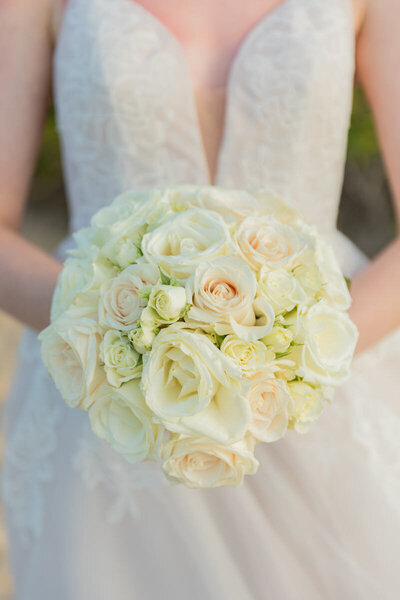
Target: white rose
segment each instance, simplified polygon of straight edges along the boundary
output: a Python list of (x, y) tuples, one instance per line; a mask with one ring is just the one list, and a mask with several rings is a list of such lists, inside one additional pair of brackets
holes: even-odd
[(316, 258), (319, 269), (321, 273), (322, 283), (320, 294), (320, 298), (325, 298), (331, 305), (341, 310), (348, 310), (352, 300), (346, 282), (332, 248), (329, 244), (319, 237), (317, 241), (317, 245)]
[(127, 192), (118, 197), (112, 204), (100, 210), (92, 219), (92, 226), (97, 229), (97, 235), (101, 241), (101, 253), (117, 266), (124, 268), (136, 262), (141, 256), (141, 241), (149, 226), (154, 226), (154, 222), (164, 217), (166, 213), (171, 212), (168, 206), (162, 199), (162, 194), (160, 190), (144, 191)]
[(39, 338), (42, 344), (41, 353), (44, 364), (65, 402), (72, 407), (77, 407), (87, 410), (93, 401), (92, 396), (97, 387), (105, 380), (105, 374), (99, 360), (99, 347), (101, 339), (97, 323), (92, 319), (87, 317), (87, 311), (73, 307), (68, 312), (56, 320), (39, 334)]
[(280, 354), (285, 353), (288, 349), (293, 341), (293, 333), (288, 329), (284, 327), (280, 326), (275, 326), (268, 335), (264, 337), (261, 341), (269, 348), (275, 353)]
[(139, 225), (137, 224), (128, 231), (124, 223), (117, 223), (113, 227), (112, 237), (107, 239), (107, 243), (102, 248), (100, 252), (114, 264), (122, 268), (125, 268), (132, 264), (136, 263), (138, 259), (142, 256), (141, 247), (141, 240), (147, 228), (146, 224)]
[(159, 227), (153, 231), (144, 235), (142, 242), (142, 251), (147, 260), (161, 268), (164, 273), (170, 277), (183, 280), (190, 276), (198, 264), (218, 256), (226, 255), (231, 243), (229, 231), (221, 216), (215, 212), (195, 208), (187, 210), (168, 219)]
[(296, 279), (300, 285), (307, 295), (308, 299), (313, 299), (317, 297), (320, 293), (323, 287), (323, 282), (321, 273), (316, 263), (310, 263), (301, 265), (294, 270), (294, 275)]
[(115, 329), (126, 331), (134, 328), (138, 323), (143, 309), (148, 301), (139, 293), (147, 286), (153, 286), (159, 281), (159, 273), (156, 267), (143, 263), (139, 263), (128, 267), (124, 270), (116, 277), (105, 282), (102, 286), (100, 292), (101, 296), (99, 306), (99, 320), (101, 325)]
[(288, 387), (292, 400), (292, 414), (291, 412), (289, 427), (300, 433), (307, 433), (314, 421), (319, 417), (323, 410), (323, 395), (320, 389), (317, 389), (304, 382), (298, 381), (288, 383)]
[(275, 377), (281, 379), (286, 382), (293, 380), (296, 378), (298, 363), (289, 357), (278, 357), (273, 363), (272, 367)]
[(244, 376), (247, 377), (264, 368), (275, 358), (275, 354), (267, 349), (264, 343), (260, 341), (251, 341), (249, 342), (242, 340), (234, 335), (226, 336), (221, 345), (221, 351), (234, 361), (240, 368)]
[(91, 225), (93, 229), (104, 230), (108, 232), (110, 227), (117, 223), (128, 220), (133, 214), (139, 210), (142, 204), (148, 201), (148, 192), (138, 192), (138, 194), (130, 192), (125, 192), (117, 197), (112, 203), (99, 210), (91, 219)]
[(253, 191), (255, 200), (262, 208), (260, 214), (271, 215), (280, 222), (297, 228), (302, 226), (303, 222), (300, 213), (292, 206), (274, 193), (269, 190), (261, 189), (257, 189)]
[(306, 295), (301, 286), (292, 274), (282, 269), (277, 269), (272, 271), (267, 268), (263, 267), (260, 272), (258, 284), (257, 293), (266, 299), (270, 303), (276, 314), (279, 314), (285, 311), (289, 312), (298, 305), (306, 302)]
[(273, 442), (283, 437), (288, 427), (288, 410), (290, 406), (291, 399), (286, 384), (281, 380), (268, 377), (262, 375), (254, 378), (249, 394), (249, 399), (252, 412), (252, 420), (249, 426), (249, 431), (257, 440), (265, 442)]
[[(66, 259), (62, 270), (58, 278), (56, 288), (53, 296), (51, 310), (51, 320), (53, 321), (59, 317), (70, 307), (73, 302), (81, 300), (81, 304), (92, 303), (93, 306), (97, 305), (100, 287), (106, 280), (115, 276), (116, 272), (109, 263), (100, 259), (94, 262), (90, 259), (70, 257)], [(84, 295), (83, 299), (80, 295)]]
[(142, 369), (140, 354), (131, 347), (128, 336), (124, 335), (119, 331), (113, 330), (108, 330), (105, 334), (102, 342), (100, 346), (100, 357), (103, 362), (108, 382), (114, 387), (118, 387), (123, 383), (135, 378), (140, 378)]
[(205, 336), (190, 331), (177, 323), (162, 330), (155, 339), (151, 352), (144, 362), (142, 384), (147, 403), (168, 430), (184, 434), (205, 436), (222, 443), (229, 443), (239, 440), (243, 435), (252, 416), (247, 398), (247, 383), (241, 376), (240, 369)]
[(86, 227), (77, 231), (72, 234), (75, 243), (75, 247), (69, 248), (67, 250), (67, 255), (71, 257), (89, 260), (93, 262), (98, 259), (100, 251), (100, 246), (102, 245), (103, 241), (96, 228), (90, 227)]
[(256, 473), (259, 464), (253, 453), (253, 448), (243, 441), (228, 446), (215, 443), (206, 438), (202, 438), (182, 436), (173, 436), (170, 440), (164, 444), (162, 450), (163, 470), (168, 480), (174, 484), (182, 483), (190, 488), (212, 488), (224, 486), (238, 487), (242, 484), (245, 475)]
[(118, 196), (112, 203), (98, 211), (91, 219), (91, 224), (93, 229), (103, 233), (105, 240), (113, 231), (113, 226), (118, 225), (125, 224), (127, 231), (140, 224), (151, 222), (151, 217), (158, 207), (162, 202), (162, 190), (152, 189), (154, 190), (134, 190), (125, 192)]
[(163, 324), (170, 324), (182, 318), (187, 308), (187, 294), (184, 287), (167, 285), (159, 285), (152, 287), (146, 308), (142, 311), (141, 320), (142, 326), (147, 324), (153, 328)]
[(128, 336), (129, 339), (138, 353), (143, 354), (151, 350), (152, 345), (154, 340), (156, 336), (156, 330), (152, 328), (143, 328), (140, 324), (138, 327), (129, 331)]
[[(255, 275), (251, 270), (241, 259), (234, 257), (222, 257), (199, 265), (187, 282), (186, 286), (188, 298), (191, 298), (192, 305), (185, 318), (186, 322), (192, 327), (200, 326), (207, 331), (215, 330), (218, 335), (225, 335), (233, 332), (239, 337), (249, 341), (261, 338), (271, 330), (275, 316), (271, 306), (267, 302), (263, 303), (255, 302), (256, 284)], [(255, 316), (261, 316), (258, 321)]]
[(308, 312), (300, 318), (305, 337), (298, 374), (306, 380), (312, 383), (319, 383), (329, 385), (338, 385), (345, 381), (349, 374), (351, 362), (357, 342), (358, 334), (357, 328), (346, 313), (332, 308), (324, 299), (310, 308)]
[(151, 413), (144, 400), (138, 380), (133, 380), (117, 389), (106, 384), (99, 387), (94, 395), (94, 402), (89, 410), (89, 415), (92, 429), (95, 434), (106, 441), (131, 464), (148, 459), (157, 460), (164, 430), (160, 425), (153, 422)]
[(300, 231), (296, 231), (291, 227), (281, 223), (274, 218), (269, 216), (264, 217), (252, 216), (244, 219), (237, 230), (235, 237), (237, 245), (243, 257), (252, 268), (257, 271), (264, 266), (271, 268), (292, 268), (297, 264), (313, 243), (312, 237)]
[(256, 198), (249, 191), (240, 190), (219, 188), (214, 186), (202, 186), (197, 192), (195, 200), (196, 204), (205, 209), (213, 210), (219, 213), (227, 223), (236, 223), (240, 222), (246, 217), (256, 213), (261, 215), (265, 206), (262, 202), (258, 202)]

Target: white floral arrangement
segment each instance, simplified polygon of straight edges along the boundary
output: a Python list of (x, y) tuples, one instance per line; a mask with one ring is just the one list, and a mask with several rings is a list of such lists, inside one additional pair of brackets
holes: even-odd
[(352, 299), (331, 247), (294, 209), (267, 191), (246, 191), (212, 187), (181, 186), (125, 193), (93, 217), (90, 227), (75, 233), (76, 248), (71, 250), (59, 277), (52, 304), (51, 323), (40, 335), (43, 362), (67, 405), (88, 411), (92, 430), (130, 463), (158, 459), (168, 480), (194, 488), (241, 485), (245, 474), (255, 474), (259, 464), (254, 454), (255, 444), (276, 442), (290, 430), (304, 434), (323, 411), (324, 401), (331, 401), (334, 388), (347, 379), (357, 339), (357, 330), (347, 313)]

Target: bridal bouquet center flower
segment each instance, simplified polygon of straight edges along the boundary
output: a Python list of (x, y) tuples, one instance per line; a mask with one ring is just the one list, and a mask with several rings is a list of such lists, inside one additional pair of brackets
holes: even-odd
[(43, 361), (67, 405), (87, 411), (93, 432), (131, 463), (146, 460), (159, 461), (168, 481), (194, 488), (241, 485), (244, 476), (257, 472), (256, 444), (277, 442), (289, 431), (306, 433), (332, 398), (333, 389), (347, 379), (358, 333), (347, 313), (351, 301), (347, 286), (331, 248), (289, 205), (266, 191), (233, 190), (211, 187), (179, 186), (124, 194), (93, 216), (90, 227), (75, 233), (76, 246), (70, 252), (59, 277), (53, 299), (50, 325), (40, 333)]

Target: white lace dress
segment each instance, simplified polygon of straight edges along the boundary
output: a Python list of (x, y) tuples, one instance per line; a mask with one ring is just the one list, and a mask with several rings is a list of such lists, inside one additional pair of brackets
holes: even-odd
[[(398, 600), (400, 585), (400, 401), (400, 334), (399, 330), (355, 361), (353, 376), (306, 437), (290, 432), (283, 441), (256, 446), (260, 468), (240, 489), (192, 490), (166, 484), (156, 464), (130, 465), (91, 432), (86, 412), (66, 407), (42, 366), (35, 332), (27, 329), (23, 335), (13, 387), (6, 408), (5, 432), (7, 441), (2, 486), (18, 600), (153, 600), (157, 598), (207, 600)], [(132, 0), (69, 0), (55, 55), (54, 74), (58, 130), (61, 136), (72, 231), (88, 224), (91, 215), (123, 190), (165, 184), (210, 182), (188, 66), (179, 43), (159, 21)], [(227, 186), (265, 185), (289, 198), (334, 244), (347, 276), (365, 267), (366, 258), (335, 229), (342, 180), (354, 76), (354, 39), (351, 0), (285, 0), (251, 31), (239, 50), (230, 72), (224, 133), (217, 167), (216, 184)], [(70, 236), (57, 251), (60, 259), (71, 242)]]

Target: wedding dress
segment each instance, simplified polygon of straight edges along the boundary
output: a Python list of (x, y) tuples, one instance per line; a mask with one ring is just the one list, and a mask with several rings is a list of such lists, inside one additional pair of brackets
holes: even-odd
[[(190, 490), (182, 486), (169, 486), (155, 463), (130, 465), (91, 432), (87, 413), (66, 406), (42, 366), (36, 332), (26, 328), (21, 341), (17, 369), (6, 407), (4, 430), (7, 439), (2, 488), (18, 600), (153, 600), (157, 598), (212, 600), (393, 600), (399, 598), (400, 512), (400, 330), (355, 360), (352, 377), (338, 392), (310, 433), (304, 436), (291, 432), (280, 442), (256, 446), (260, 469), (238, 489)], [(62, 144), (64, 170), (69, 199), (71, 232), (88, 224), (92, 214), (126, 189), (181, 183), (208, 184), (209, 177), (188, 65), (181, 45), (161, 22), (132, 0), (69, 0), (55, 54), (54, 77), (57, 122)], [(240, 47), (230, 71), (224, 129), (215, 183), (227, 187), (265, 186), (292, 202), (333, 244), (345, 272), (350, 277), (366, 266), (367, 258), (335, 228), (342, 183), (353, 88), (354, 62), (354, 28), (351, 0), (284, 0), (252, 29)], [(56, 252), (61, 260), (72, 243), (69, 235)]]

